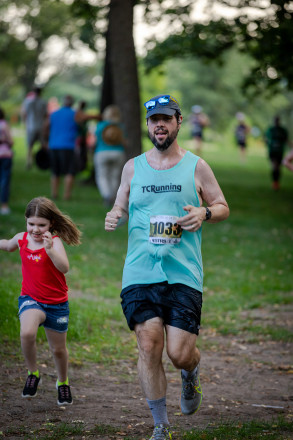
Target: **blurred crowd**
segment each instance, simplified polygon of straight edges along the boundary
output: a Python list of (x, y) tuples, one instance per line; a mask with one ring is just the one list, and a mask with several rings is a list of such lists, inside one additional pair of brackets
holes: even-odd
[[(112, 206), (118, 188), (122, 169), (126, 159), (125, 150), (127, 143), (127, 136), (123, 125), (120, 109), (115, 105), (111, 105), (104, 109), (102, 113), (87, 111), (87, 101), (75, 102), (71, 95), (64, 96), (63, 103), (59, 103), (56, 97), (51, 97), (47, 102), (42, 96), (43, 88), (37, 87), (27, 94), (21, 105), (21, 119), (26, 129), (26, 168), (28, 172), (34, 164), (43, 170), (50, 169), (50, 191), (52, 200), (58, 199), (61, 186), (61, 179), (63, 179), (63, 199), (71, 200), (76, 174), (86, 171), (86, 178), (81, 182), (96, 184), (105, 206)], [(269, 162), (271, 166), (271, 177), (272, 187), (275, 191), (280, 189), (281, 172), (282, 166), (286, 166), (289, 170), (293, 171), (293, 149), (286, 154), (286, 150), (289, 146), (288, 131), (282, 124), (279, 116), (275, 116), (273, 123), (266, 130), (264, 138), (267, 148)], [(13, 160), (13, 140), (4, 109), (0, 107), (0, 214), (5, 215), (10, 214), (9, 199)], [(205, 129), (210, 126), (210, 119), (200, 105), (192, 105), (189, 123), (191, 127), (190, 135), (193, 140), (191, 148), (198, 155), (202, 154)], [(234, 136), (236, 144), (239, 148), (241, 162), (245, 162), (249, 135), (253, 132), (246, 120), (245, 113), (239, 112), (235, 116)]]
[[(292, 142), (290, 147), (289, 134), (287, 128), (283, 126), (279, 115), (275, 115), (272, 122), (264, 133), (263, 140), (267, 148), (267, 153), (271, 169), (271, 179), (272, 189), (278, 191), (280, 188), (282, 166), (284, 166), (293, 172), (293, 147)], [(189, 120), (191, 127), (191, 135), (194, 140), (193, 148), (196, 154), (200, 155), (202, 152), (205, 128), (210, 125), (210, 120), (200, 105), (195, 105), (191, 107), (191, 114)], [(249, 134), (260, 136), (260, 130), (256, 127), (250, 127), (246, 120), (246, 115), (242, 112), (237, 112), (235, 116), (236, 122), (234, 125), (234, 135), (235, 143), (239, 149), (241, 162), (245, 164), (247, 151)], [(286, 149), (290, 150), (286, 155)]]
[[(72, 95), (64, 96), (61, 106), (55, 96), (46, 101), (42, 96), (42, 88), (37, 87), (28, 93), (22, 103), (20, 115), (22, 122), (25, 126), (26, 138), (26, 167), (28, 171), (35, 165), (43, 170), (50, 169), (50, 190), (52, 199), (58, 199), (61, 186), (61, 180), (63, 180), (63, 200), (71, 200), (76, 175), (84, 170), (86, 176), (82, 183), (95, 183), (106, 206), (112, 205), (119, 185), (122, 168), (125, 162), (125, 153), (126, 137), (119, 108), (115, 105), (107, 106), (102, 113), (87, 111), (87, 101), (80, 101), (74, 107), (75, 101)], [(0, 109), (0, 181), (1, 211), (2, 215), (10, 214), (9, 202), (10, 184), (12, 173), (13, 151), (13, 142), (9, 125), (3, 109)]]

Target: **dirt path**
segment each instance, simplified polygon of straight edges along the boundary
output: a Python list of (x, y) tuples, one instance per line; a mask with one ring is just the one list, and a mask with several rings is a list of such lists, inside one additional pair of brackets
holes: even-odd
[[(256, 344), (246, 344), (245, 338), (221, 337), (203, 329), (201, 335), (205, 343), (210, 342), (210, 349), (202, 350), (201, 371), (201, 380), (204, 396), (200, 411), (195, 415), (189, 417), (181, 415), (179, 407), (180, 387), (179, 374), (165, 358), (165, 363), (169, 385), (167, 398), (169, 418), (175, 432), (174, 439), (179, 440), (179, 429), (205, 428), (209, 425), (218, 425), (224, 422), (237, 422), (255, 420), (271, 420), (279, 415), (292, 419), (293, 415), (293, 388), (292, 343), (263, 342)], [(5, 356), (0, 361), (1, 368), (0, 387), (1, 391), (0, 428), (4, 438), (14, 439), (29, 438), (21, 433), (40, 429), (40, 433), (51, 423), (83, 423), (86, 431), (98, 424), (110, 425), (117, 428), (117, 433), (110, 435), (99, 434), (73, 438), (88, 439), (122, 439), (126, 437), (141, 440), (150, 438), (152, 428), (152, 419), (145, 401), (142, 397), (134, 364), (122, 362), (107, 371), (97, 365), (85, 364), (81, 367), (70, 366), (70, 375), (74, 403), (71, 407), (59, 408), (56, 403), (55, 376), (53, 365), (48, 362), (49, 354), (44, 352), (41, 356), (41, 369), (43, 376), (43, 382), (36, 398), (29, 401), (20, 397), (24, 380), (24, 371), (22, 362), (11, 366), (11, 357)], [(273, 316), (259, 311), (255, 318), (284, 322), (288, 319), (288, 310)], [(287, 325), (293, 326), (292, 319)], [(32, 439), (37, 438), (36, 434), (32, 434)]]

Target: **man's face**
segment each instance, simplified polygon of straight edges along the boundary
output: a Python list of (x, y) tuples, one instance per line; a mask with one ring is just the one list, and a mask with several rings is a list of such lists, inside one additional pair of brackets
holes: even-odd
[[(160, 114), (156, 114), (149, 117), (147, 121), (148, 129), (148, 134), (150, 139), (154, 145), (159, 151), (163, 151), (167, 150), (177, 137), (180, 125), (177, 121), (175, 115), (171, 116)], [(178, 120), (181, 122), (181, 119)]]

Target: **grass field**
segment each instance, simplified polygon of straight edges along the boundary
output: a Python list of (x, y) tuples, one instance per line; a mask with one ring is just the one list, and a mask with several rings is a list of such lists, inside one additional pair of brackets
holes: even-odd
[[(204, 294), (203, 325), (215, 329), (220, 334), (231, 335), (246, 331), (252, 341), (257, 341), (262, 339), (292, 342), (292, 334), (282, 327), (256, 326), (243, 317), (243, 311), (256, 308), (271, 307), (292, 303), (293, 259), (293, 174), (284, 169), (280, 192), (272, 192), (269, 173), (269, 167), (264, 148), (257, 144), (250, 146), (246, 163), (240, 163), (238, 150), (233, 146), (209, 143), (205, 147), (203, 157), (211, 166), (222, 188), (230, 207), (231, 215), (227, 221), (214, 225), (203, 225)], [(104, 232), (104, 219), (106, 211), (95, 186), (81, 184), (82, 176), (78, 176), (71, 202), (57, 201), (58, 207), (72, 217), (83, 231), (82, 245), (78, 247), (66, 247), (71, 267), (67, 279), (71, 295), (71, 317), (68, 344), (73, 362), (87, 361), (109, 365), (114, 359), (136, 358), (136, 344), (134, 336), (128, 330), (120, 306), (119, 298), (123, 265), (127, 247), (127, 229), (126, 225), (112, 234)], [(25, 151), (23, 138), (18, 138), (16, 142), (10, 206), (13, 215), (0, 217), (0, 238), (8, 238), (25, 229), (24, 210), (29, 200), (40, 195), (49, 196), (49, 172), (40, 171), (36, 168), (26, 172), (24, 156)], [(21, 276), (19, 253), (0, 252), (0, 313), (1, 355), (11, 347), (19, 347), (19, 326), (17, 314), (17, 298), (20, 292)], [(267, 426), (250, 424), (246, 426), (225, 428), (218, 427), (218, 432), (186, 433), (184, 439), (261, 439)], [(277, 430), (270, 425), (270, 433), (264, 437), (271, 440), (279, 439)], [(39, 343), (46, 343), (44, 333), (40, 328)], [(282, 421), (284, 430), (288, 422)], [(53, 438), (66, 438), (60, 435)], [(228, 428), (231, 435), (227, 437)]]

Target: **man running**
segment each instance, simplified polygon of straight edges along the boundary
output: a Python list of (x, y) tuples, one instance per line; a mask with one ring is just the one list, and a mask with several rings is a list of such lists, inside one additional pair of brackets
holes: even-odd
[(181, 409), (184, 414), (192, 414), (198, 410), (202, 400), (199, 372), (200, 353), (196, 345), (197, 336), (199, 332), (202, 302), (203, 280), (201, 249), (201, 231), (203, 221), (214, 223), (224, 220), (229, 216), (229, 208), (210, 166), (202, 159), (178, 146), (177, 137), (183, 119), (179, 105), (176, 99), (169, 95), (159, 95), (145, 103), (148, 134), (154, 146), (150, 151), (130, 160), (125, 164), (115, 203), (111, 211), (107, 213), (105, 221), (105, 231), (113, 231), (128, 220), (129, 239), (127, 255), (124, 268), (121, 293), (122, 307), (130, 329), (135, 331), (139, 350), (138, 372), (141, 385), (154, 419), (154, 430), (150, 440), (172, 439), (166, 405), (167, 382), (162, 360), (164, 344), (164, 336), (166, 333), (166, 351), (175, 368), (180, 369), (182, 378)]
[(268, 152), (269, 158), (271, 165), (271, 170), (272, 188), (277, 191), (280, 189), (281, 171), (281, 166), (285, 150), (286, 145), (288, 141), (288, 130), (281, 125), (280, 117), (275, 115), (273, 125), (268, 128), (265, 134), (265, 140), (268, 148)]

